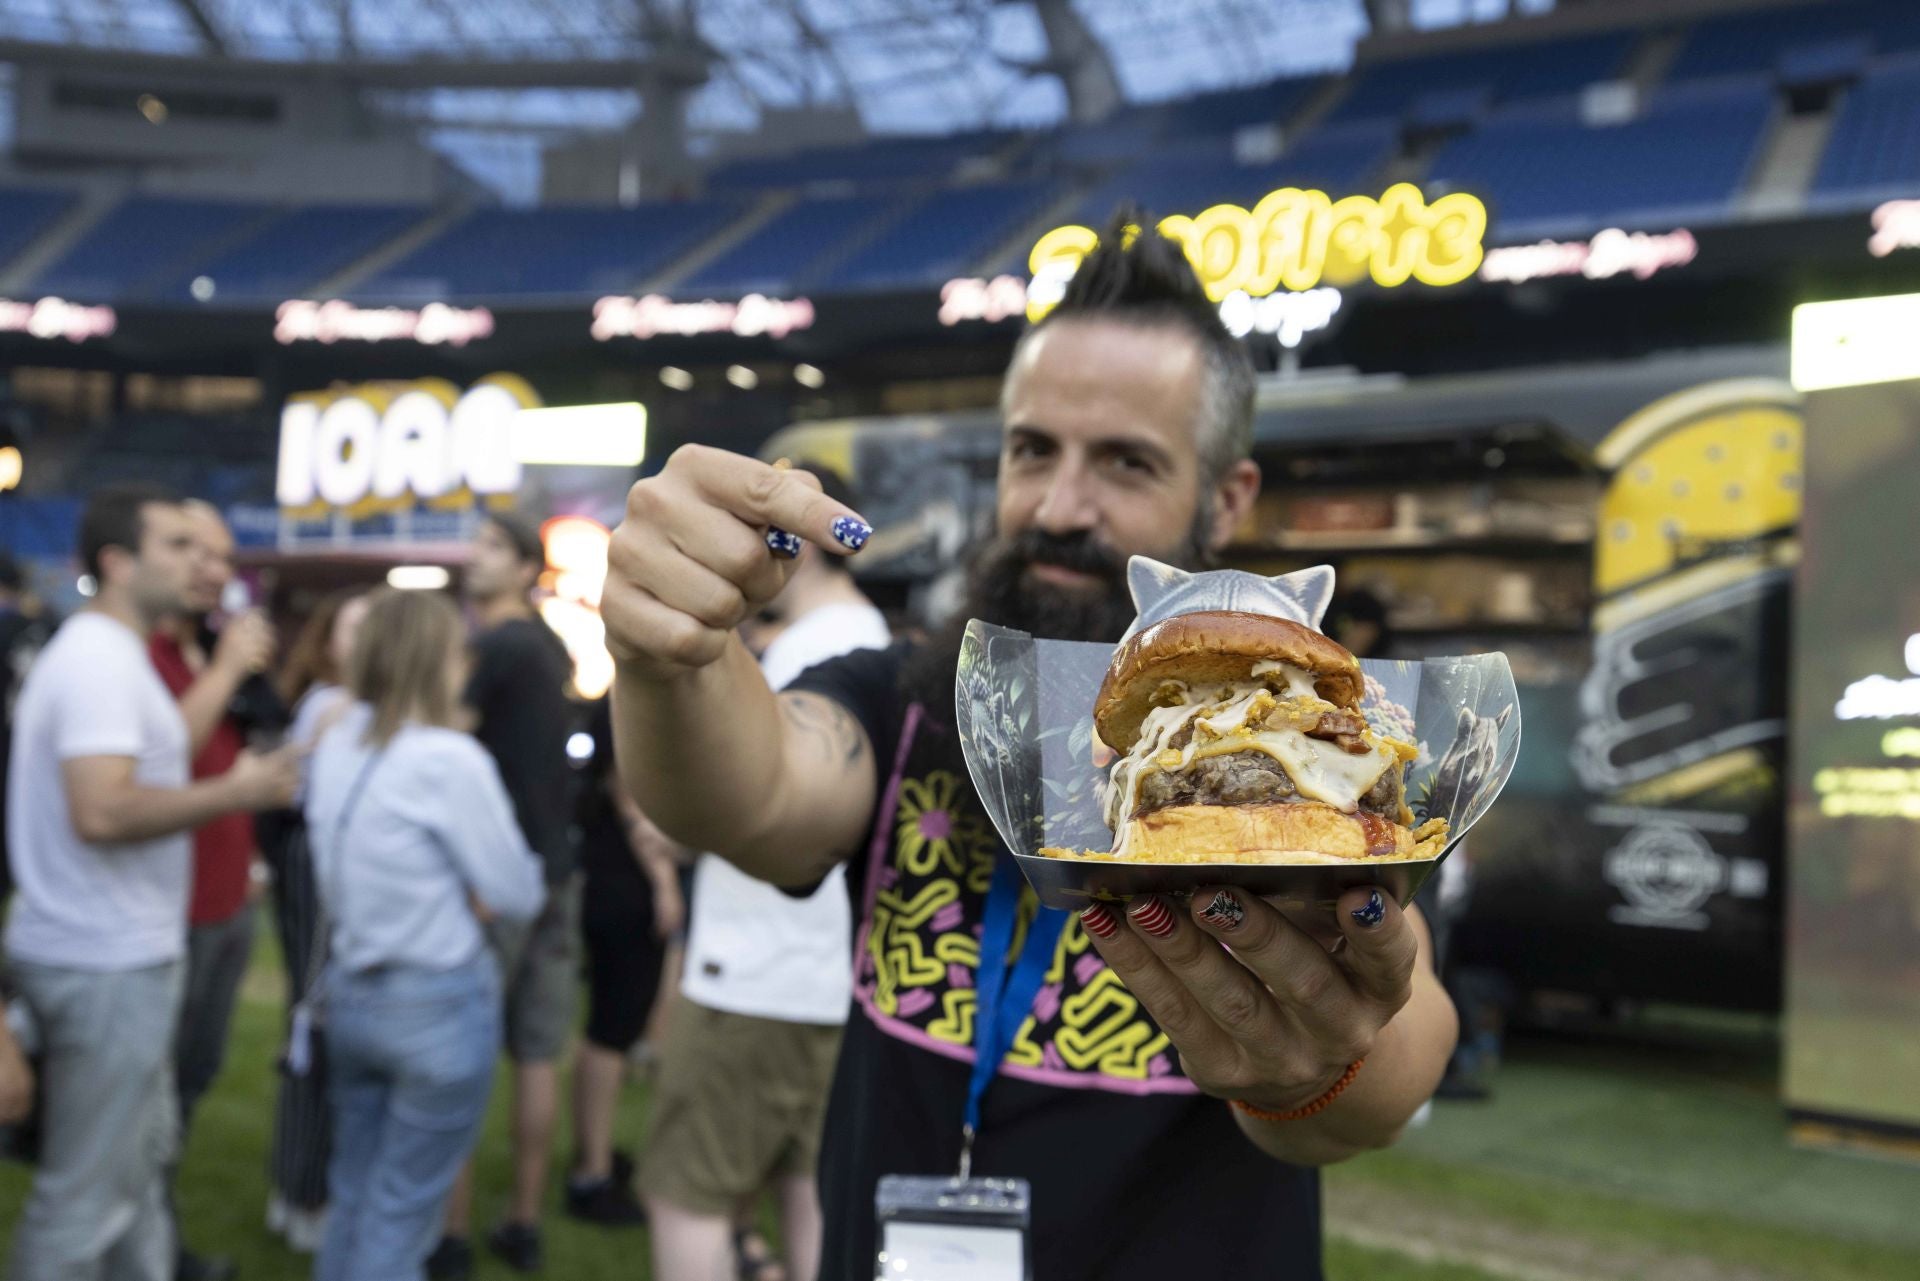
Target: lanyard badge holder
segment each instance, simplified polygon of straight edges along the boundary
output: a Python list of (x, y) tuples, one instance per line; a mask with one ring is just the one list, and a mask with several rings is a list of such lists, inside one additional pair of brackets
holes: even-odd
[(972, 1157), (984, 1097), (1043, 983), (1067, 917), (1063, 910), (1040, 907), (1029, 926), (1019, 958), (1009, 971), (1007, 959), (1017, 922), (1022, 876), (1013, 860), (1003, 857), (995, 864), (981, 936), (975, 1024), (975, 1057), (964, 1115), (958, 1173), (953, 1177), (890, 1175), (882, 1178), (876, 1192), (876, 1219), (880, 1235), (874, 1277), (894, 1281), (1032, 1281), (1029, 1237), (1031, 1189), (1025, 1178), (973, 1178)]

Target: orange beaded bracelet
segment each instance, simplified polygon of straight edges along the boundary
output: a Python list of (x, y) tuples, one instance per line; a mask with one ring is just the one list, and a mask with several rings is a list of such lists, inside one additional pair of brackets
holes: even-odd
[(1285, 1111), (1269, 1111), (1238, 1099), (1230, 1100), (1233, 1107), (1256, 1119), (1272, 1122), (1284, 1122), (1308, 1118), (1322, 1111), (1333, 1103), (1350, 1085), (1357, 1076), (1366, 1060), (1362, 1057), (1351, 1064), (1336, 1082), (1318, 1098), (1301, 1107)]

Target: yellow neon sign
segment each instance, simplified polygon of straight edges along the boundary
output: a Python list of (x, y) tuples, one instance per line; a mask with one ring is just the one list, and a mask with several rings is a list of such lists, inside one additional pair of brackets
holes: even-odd
[[(1404, 183), (1389, 188), (1381, 197), (1351, 196), (1335, 200), (1322, 191), (1285, 188), (1269, 193), (1250, 210), (1229, 204), (1216, 205), (1193, 217), (1174, 215), (1161, 220), (1157, 229), (1182, 244), (1210, 298), (1218, 303), (1237, 291), (1257, 298), (1280, 290), (1305, 291), (1322, 285), (1347, 286), (1369, 276), (1377, 285), (1392, 289), (1413, 280), (1432, 286), (1447, 286), (1472, 278), (1482, 262), (1487, 219), (1485, 203), (1468, 193), (1450, 193), (1429, 204), (1417, 186)], [(1028, 316), (1035, 321), (1052, 309), (1072, 271), (1099, 241), (1096, 232), (1081, 226), (1064, 226), (1045, 233), (1028, 258), (1035, 288), (1029, 293)]]

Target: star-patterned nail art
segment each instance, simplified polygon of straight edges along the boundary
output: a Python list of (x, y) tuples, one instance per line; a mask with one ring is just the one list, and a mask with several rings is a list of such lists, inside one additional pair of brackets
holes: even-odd
[(1378, 926), (1385, 917), (1385, 903), (1380, 893), (1376, 890), (1371, 892), (1366, 903), (1360, 908), (1353, 910), (1350, 914), (1362, 927), (1370, 929)]
[(872, 527), (865, 522), (854, 517), (842, 516), (834, 519), (830, 528), (833, 537), (844, 546), (851, 550), (858, 551), (866, 544), (873, 532)]
[(775, 555), (790, 559), (797, 557), (801, 548), (801, 541), (798, 536), (777, 527), (769, 527), (765, 536), (766, 543)]

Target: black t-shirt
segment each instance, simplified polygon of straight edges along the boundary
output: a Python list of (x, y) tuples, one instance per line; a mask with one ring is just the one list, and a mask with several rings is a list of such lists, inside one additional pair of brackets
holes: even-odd
[(533, 619), (510, 619), (480, 634), (472, 642), (473, 665), (464, 700), (479, 715), (476, 736), (494, 758), (528, 844), (542, 860), (549, 883), (569, 876), (574, 862), (568, 832), (572, 776), (566, 748), (575, 718), (566, 691), (572, 668), (563, 644), (545, 624)]
[(580, 867), (586, 884), (584, 903), (591, 905), (611, 898), (623, 907), (650, 918), (652, 910), (651, 884), (634, 854), (627, 835), (625, 821), (606, 789), (615, 765), (609, 699), (603, 696), (590, 710), (587, 731), (593, 739), (593, 753), (580, 771), (579, 801), (576, 812), (579, 828)]
[[(1157, 1281), (1192, 1275), (1315, 1281), (1322, 1276), (1318, 1172), (1275, 1162), (1241, 1135), (1225, 1103), (1199, 1094), (1185, 1078), (1171, 1043), (1093, 950), (1075, 915), (1062, 932), (1051, 971), (986, 1098), (973, 1163), (977, 1175), (1025, 1177), (1033, 1186), (1034, 1275), (1048, 1281)], [(866, 845), (848, 865), (857, 929), (855, 992), (825, 1127), (819, 1175), (826, 1230), (822, 1277), (852, 1279), (874, 1275), (874, 1190), (882, 1175), (954, 1173), (973, 1052), (974, 985), (985, 896), (996, 860), (1008, 856), (975, 796), (948, 722), (951, 712), (911, 705), (899, 686), (906, 645), (882, 651), (857, 651), (813, 668), (787, 688), (824, 694), (848, 708), (866, 728), (875, 752), (882, 801)]]

